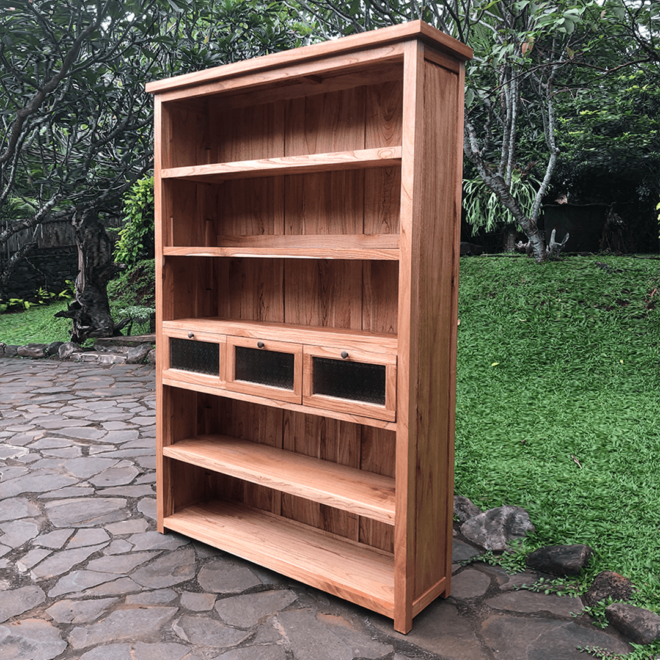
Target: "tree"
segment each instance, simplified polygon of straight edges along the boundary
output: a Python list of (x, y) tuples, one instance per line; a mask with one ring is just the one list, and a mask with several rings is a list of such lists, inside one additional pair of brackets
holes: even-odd
[[(355, 32), (415, 19), (423, 19), (471, 46), (476, 55), (467, 67), (466, 113), (464, 151), (468, 163), (525, 233), (537, 261), (543, 261), (549, 257), (544, 238), (538, 226), (542, 202), (552, 179), (558, 160), (556, 97), (565, 90), (576, 67), (587, 64), (591, 55), (603, 41), (612, 9), (605, 9), (592, 0), (559, 0), (535, 2), (524, 0), (445, 0), (436, 3), (408, 2), (393, 0), (341, 3), (331, 0), (300, 0), (299, 5), (324, 28), (325, 36)], [(540, 182), (529, 205), (525, 206), (513, 192), (513, 186), (519, 184), (521, 175), (535, 174)]]
[[(121, 329), (111, 319), (106, 291), (107, 282), (117, 271), (102, 220), (105, 215), (119, 215), (122, 194), (152, 167), (152, 100), (143, 90), (146, 81), (297, 45), (300, 38), (280, 6), (258, 1), (170, 0), (0, 0), (0, 202), (0, 250), (18, 231), (35, 231), (46, 218), (70, 219), (75, 230), (79, 253), (80, 272), (76, 282), (76, 300), (64, 315), (73, 319), (73, 340), (112, 335)], [(0, 297), (16, 264), (35, 245), (28, 241), (0, 270)]]

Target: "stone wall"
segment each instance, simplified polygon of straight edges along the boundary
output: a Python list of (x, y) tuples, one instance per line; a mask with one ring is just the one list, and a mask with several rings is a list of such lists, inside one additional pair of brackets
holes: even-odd
[(57, 247), (35, 248), (15, 269), (8, 284), (7, 291), (9, 298), (25, 298), (31, 296), (40, 287), (57, 294), (66, 289), (66, 280), (75, 280), (78, 272), (78, 259), (75, 245)]

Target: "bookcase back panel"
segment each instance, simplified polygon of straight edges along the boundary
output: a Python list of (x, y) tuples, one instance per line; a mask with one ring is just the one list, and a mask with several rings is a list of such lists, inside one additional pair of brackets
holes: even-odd
[(218, 315), (218, 280), (217, 266), (212, 259), (177, 257), (170, 257), (165, 260), (162, 271), (163, 283), (163, 302), (162, 306), (163, 320), (173, 320), (183, 318), (214, 317)]
[(219, 317), (225, 319), (279, 322), (285, 322), (284, 295), (284, 260), (280, 259), (217, 259), (211, 260), (216, 270), (219, 286), (216, 290)]
[[(163, 139), (162, 168), (187, 166), (193, 164), (205, 164), (211, 162), (211, 154), (209, 145), (208, 99), (185, 99), (177, 102), (164, 105), (163, 120)], [(183, 132), (180, 127), (186, 127)]]
[(376, 70), (372, 84), (364, 84), (368, 77), (357, 73), (319, 81), (309, 95), (301, 95), (301, 86), (267, 89), (245, 95), (217, 96), (197, 101), (188, 99), (164, 103), (165, 140), (172, 155), (163, 161), (163, 168), (180, 167), (225, 162), (234, 162), (278, 157), (339, 152), (400, 145), (402, 126), (402, 78), (400, 66)]
[(263, 246), (269, 244), (259, 237), (281, 235), (332, 235), (399, 234), (400, 186), (400, 168), (393, 167), (247, 179), (229, 180), (221, 184), (198, 183), (182, 180), (164, 180), (164, 245), (169, 246), (212, 247)]
[[(388, 476), (394, 476), (395, 432), (297, 412), (170, 387), (166, 387), (165, 411), (176, 411), (177, 429), (171, 434), (172, 443), (197, 435), (220, 434), (287, 450), (332, 462)], [(220, 498), (234, 500), (389, 552), (393, 552), (393, 527), (335, 508), (223, 475), (215, 476), (198, 468), (182, 467), (180, 462), (166, 459), (167, 464), (182, 481), (177, 486), (183, 485), (177, 500), (172, 502), (174, 511), (204, 499)]]

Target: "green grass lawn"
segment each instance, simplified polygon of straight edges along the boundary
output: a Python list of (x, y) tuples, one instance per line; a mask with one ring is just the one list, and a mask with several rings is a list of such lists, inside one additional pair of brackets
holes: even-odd
[(70, 341), (71, 319), (53, 318), (56, 312), (66, 309), (67, 303), (63, 301), (45, 305), (33, 305), (26, 311), (6, 313), (0, 314), (0, 341), (7, 344), (24, 345), (30, 343), (39, 343), (46, 344), (56, 341)]
[[(639, 589), (635, 602), (660, 612), (660, 290), (660, 261), (617, 257), (569, 257), (539, 266), (524, 256), (518, 258), (472, 257), (461, 259), (459, 314), (456, 443), (456, 493), (470, 498), (483, 509), (510, 503), (527, 509), (538, 531), (524, 543), (527, 551), (549, 544), (587, 543), (597, 552), (579, 586), (585, 587), (600, 570), (614, 570), (632, 579)], [(69, 320), (52, 318), (65, 303), (32, 307), (28, 312), (0, 315), (0, 341), (19, 344), (67, 340)]]
[[(471, 257), (461, 259), (459, 309), (456, 445), (456, 494), (467, 496), (484, 510), (504, 504), (523, 506), (529, 513), (537, 532), (524, 543), (527, 551), (549, 544), (587, 543), (597, 551), (582, 582), (583, 588), (601, 570), (613, 570), (631, 578), (638, 588), (636, 603), (660, 612), (660, 260), (603, 257), (569, 257), (539, 266), (523, 256), (516, 258)], [(597, 262), (609, 265), (608, 271), (599, 267)]]

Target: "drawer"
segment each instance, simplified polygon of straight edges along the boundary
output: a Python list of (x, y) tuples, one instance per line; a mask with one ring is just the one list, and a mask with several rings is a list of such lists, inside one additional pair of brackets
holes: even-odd
[(233, 391), (295, 403), (302, 403), (302, 345), (270, 340), (227, 336), (226, 388)]
[(395, 422), (396, 416), (396, 355), (371, 353), (359, 350), (304, 346), (303, 405), (349, 413), (353, 413), (373, 418)]
[(164, 370), (168, 377), (173, 378), (187, 382), (211, 385), (218, 387), (223, 387), (225, 378), (224, 374), (226, 357), (226, 336), (207, 332), (199, 332), (191, 330), (165, 329), (164, 333), (167, 348), (164, 352)]

